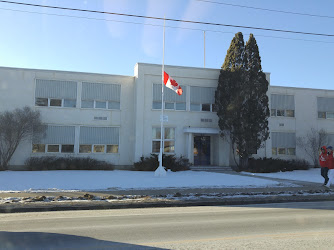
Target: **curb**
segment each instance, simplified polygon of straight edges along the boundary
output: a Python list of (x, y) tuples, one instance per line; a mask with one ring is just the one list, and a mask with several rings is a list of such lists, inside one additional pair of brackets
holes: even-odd
[(237, 198), (217, 199), (212, 200), (205, 199), (193, 201), (183, 201), (173, 200), (169, 201), (141, 202), (137, 202), (107, 203), (99, 201), (90, 201), (88, 205), (86, 202), (85, 204), (77, 202), (71, 202), (67, 204), (61, 203), (52, 203), (39, 202), (24, 204), (0, 204), (0, 213), (12, 213), (35, 212), (60, 211), (87, 210), (121, 209), (142, 208), (174, 207), (206, 206), (215, 206), (238, 205), (266, 204), (271, 203), (300, 202), (307, 202), (334, 201), (334, 197), (329, 195), (309, 196), (301, 196), (293, 195), (282, 197), (277, 196), (265, 197)]

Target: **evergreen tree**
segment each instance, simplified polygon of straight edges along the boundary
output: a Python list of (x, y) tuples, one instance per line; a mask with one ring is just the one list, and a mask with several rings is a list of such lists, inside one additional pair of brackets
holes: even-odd
[(260, 147), (262, 142), (268, 138), (268, 122), (267, 120), (269, 115), (268, 100), (266, 93), (268, 89), (268, 83), (262, 70), (258, 47), (252, 33), (245, 47), (244, 44), (242, 32), (240, 32), (235, 35), (227, 52), (224, 63), (221, 69), (217, 89), (215, 95), (215, 101), (221, 135), (230, 139), (233, 150), (237, 149), (240, 159), (239, 164), (243, 167), (247, 165), (249, 156)]

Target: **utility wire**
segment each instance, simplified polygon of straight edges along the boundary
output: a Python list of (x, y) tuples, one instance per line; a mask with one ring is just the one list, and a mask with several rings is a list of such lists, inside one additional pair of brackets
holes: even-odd
[[(95, 20), (100, 21), (115, 22), (128, 24), (132, 24), (148, 26), (159, 27), (163, 27), (163, 25), (150, 23), (144, 23), (127, 21), (123, 21), (112, 19), (98, 18), (79, 16), (67, 15), (63, 14), (45, 13), (33, 11), (29, 11), (12, 9), (4, 8), (0, 8), (0, 10), (4, 10), (8, 11), (19, 12), (34, 14), (47, 15), (61, 17), (66, 17), (82, 19)], [(334, 42), (315, 40), (296, 38), (283, 37), (275, 36), (271, 36), (254, 34), (255, 36), (260, 37), (272, 38), (276, 39), (293, 40), (300, 41), (313, 42), (324, 43), (333, 44)], [(222, 31), (216, 30), (205, 29), (195, 28), (181, 27), (165, 25), (166, 28), (178, 29), (191, 30), (205, 32), (221, 33), (226, 34), (235, 34), (235, 32)]]
[(334, 16), (319, 15), (306, 13), (293, 12), (287, 11), (277, 10), (264, 8), (248, 6), (241, 5), (228, 3), (223, 2), (219, 2), (207, 0), (196, 0), (194, 1), (210, 3), (215, 4), (225, 5), (229, 6), (245, 8), (259, 10), (274, 12), (282, 13), (287, 14), (291, 14), (305, 16), (316, 17), (325, 18), (329, 18), (334, 19)]
[[(334, 37), (334, 34), (325, 34), (319, 33), (305, 32), (285, 30), (266, 28), (255, 27), (238, 25), (224, 24), (205, 22), (187, 20), (177, 19), (165, 18), (166, 21), (170, 21), (187, 23), (198, 24), (217, 26), (220, 26), (231, 27), (249, 29), (269, 31), (289, 33), (305, 35), (321, 36), (330, 37)], [(19, 2), (14, 2), (10, 1), (0, 0), (0, 3), (5, 3), (21, 5), (37, 7), (56, 9), (75, 11), (94, 13), (103, 14), (123, 16), (141, 18), (153, 19), (158, 20), (164, 20), (164, 18), (141, 15), (127, 14), (123, 13), (109, 12), (92, 10), (71, 8), (55, 6), (44, 5), (34, 4)]]

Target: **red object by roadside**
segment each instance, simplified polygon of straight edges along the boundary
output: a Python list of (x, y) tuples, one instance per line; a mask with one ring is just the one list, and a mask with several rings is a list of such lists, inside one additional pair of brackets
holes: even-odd
[[(325, 146), (324, 146), (320, 148), (325, 150), (323, 151), (322, 152), (319, 156), (319, 160), (321, 168), (322, 167), (328, 167), (327, 164), (328, 155), (327, 154), (327, 150)], [(332, 157), (333, 159), (333, 156)]]
[(334, 169), (334, 164), (333, 151), (332, 153), (328, 155), (327, 159), (326, 164), (329, 169)]

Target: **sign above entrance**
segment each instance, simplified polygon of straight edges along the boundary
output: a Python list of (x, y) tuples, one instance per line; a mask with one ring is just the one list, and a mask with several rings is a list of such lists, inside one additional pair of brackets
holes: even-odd
[(160, 115), (160, 122), (164, 121), (162, 122), (168, 122), (168, 115), (162, 115), (164, 116)]

